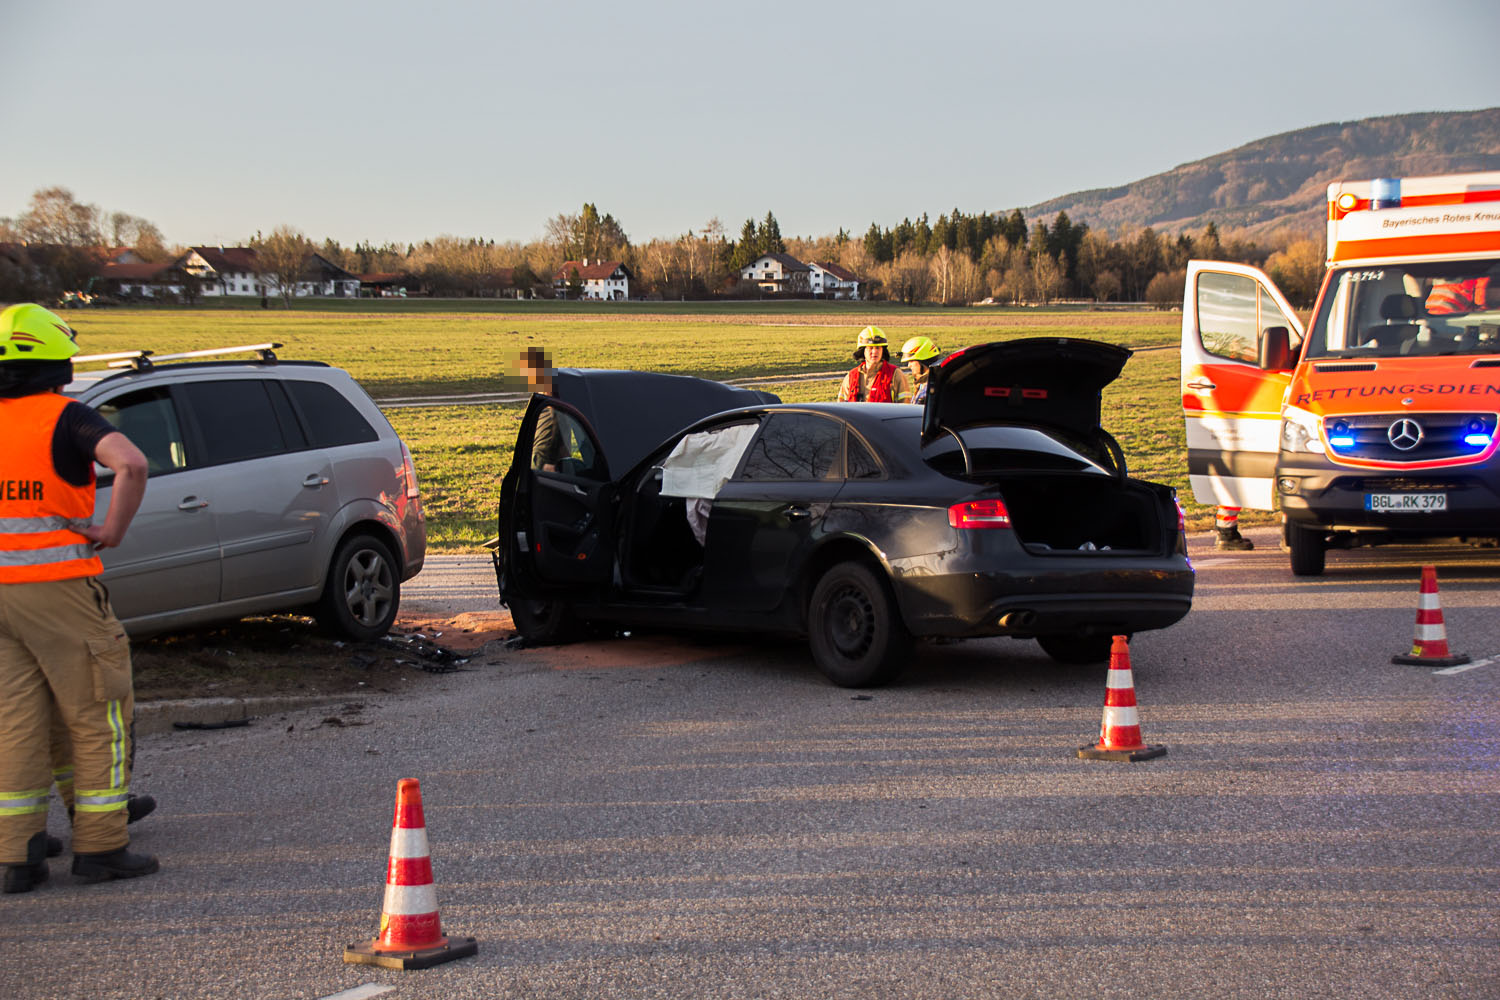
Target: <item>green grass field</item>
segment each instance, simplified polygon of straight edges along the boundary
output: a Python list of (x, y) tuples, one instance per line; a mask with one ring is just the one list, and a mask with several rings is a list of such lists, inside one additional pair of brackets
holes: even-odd
[[(262, 310), (255, 308), (77, 310), (67, 314), (85, 354), (148, 348), (158, 353), (276, 341), (282, 358), (322, 360), (350, 371), (376, 400), (405, 396), (496, 391), (523, 346), (545, 346), (559, 366), (645, 369), (720, 379), (848, 370), (857, 332), (868, 323), (880, 325), (895, 346), (915, 335), (931, 336), (944, 350), (994, 340), (1041, 336), (1087, 337), (1138, 349), (1121, 378), (1105, 391), (1104, 423), (1124, 447), (1133, 475), (1177, 486), (1195, 529), (1209, 526), (1213, 509), (1194, 505), (1187, 487), (1177, 354), (1180, 318), (1174, 313), (1093, 311), (1076, 309), (916, 309), (855, 303), (711, 303), (599, 304), (539, 302), (434, 303), (422, 300), (358, 300), (333, 309)], [(509, 461), (522, 407), (512, 404), (389, 410), (388, 417), (414, 453), (422, 482), (431, 546), (436, 550), (472, 549), (492, 533), (500, 482)], [(764, 385), (787, 401), (832, 399), (836, 380)], [(1247, 524), (1270, 519), (1246, 512)]]

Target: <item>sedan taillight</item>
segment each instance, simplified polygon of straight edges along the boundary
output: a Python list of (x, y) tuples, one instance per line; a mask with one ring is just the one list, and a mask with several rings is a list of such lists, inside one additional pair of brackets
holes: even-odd
[(1004, 502), (998, 498), (972, 501), (951, 505), (948, 509), (948, 519), (951, 527), (962, 530), (973, 529), (1009, 529), (1011, 525), (1009, 514)]
[(406, 483), (405, 496), (409, 499), (415, 499), (420, 497), (420, 489), (413, 459), (406, 445), (402, 442), (400, 446), (404, 469), (403, 473)]

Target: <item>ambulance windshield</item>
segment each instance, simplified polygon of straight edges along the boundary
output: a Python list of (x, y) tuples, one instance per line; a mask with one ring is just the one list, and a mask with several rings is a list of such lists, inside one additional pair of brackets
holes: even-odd
[(1334, 272), (1308, 336), (1307, 358), (1372, 358), (1500, 353), (1500, 259), (1461, 260), (1346, 268)]

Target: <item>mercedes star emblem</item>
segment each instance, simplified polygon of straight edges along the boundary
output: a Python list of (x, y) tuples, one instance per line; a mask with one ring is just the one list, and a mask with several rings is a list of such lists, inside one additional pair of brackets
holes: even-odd
[(1419, 445), (1423, 438), (1423, 429), (1417, 421), (1409, 418), (1403, 418), (1391, 423), (1387, 433), (1388, 440), (1394, 448), (1403, 452), (1412, 450)]

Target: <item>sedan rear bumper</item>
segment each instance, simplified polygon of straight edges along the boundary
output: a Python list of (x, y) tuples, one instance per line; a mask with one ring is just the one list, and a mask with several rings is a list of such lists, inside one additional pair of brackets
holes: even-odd
[(1184, 562), (1182, 569), (1098, 571), (1086, 574), (960, 574), (899, 578), (895, 589), (907, 627), (914, 635), (955, 637), (1126, 634), (1168, 627), (1183, 618), (1191, 608), (1194, 575)]

